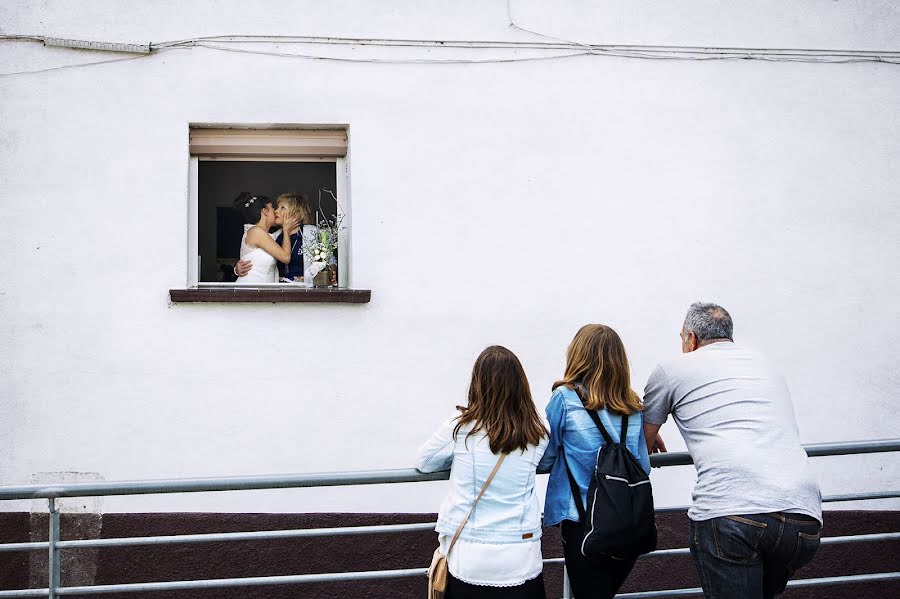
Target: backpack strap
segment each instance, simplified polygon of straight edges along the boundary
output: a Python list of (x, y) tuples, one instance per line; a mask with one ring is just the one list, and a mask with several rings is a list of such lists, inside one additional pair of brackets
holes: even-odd
[(625, 444), (626, 440), (629, 414), (622, 414), (622, 421), (620, 439), (620, 443)]
[[(561, 443), (560, 449), (575, 504), (581, 521), (583, 522), (586, 514), (586, 510), (581, 498), (581, 490), (570, 470), (565, 455), (564, 447)], [(596, 412), (596, 411), (584, 408), (600, 432), (606, 444), (611, 446), (614, 442)], [(582, 388), (578, 383), (572, 386), (584, 406), (585, 400)], [(623, 416), (623, 426), (627, 426), (627, 416)], [(623, 428), (623, 434), (622, 438), (624, 441), (624, 434), (625, 428)]]
[[(596, 412), (597, 411), (585, 409), (586, 411), (599, 430), (606, 444), (611, 446), (614, 442)], [(585, 402), (584, 394), (579, 384), (575, 384), (573, 388), (584, 406)], [(627, 424), (627, 421), (623, 421), (624, 424)]]
[(564, 465), (570, 485), (577, 511), (579, 515), (580, 521), (584, 522), (586, 511), (581, 499), (581, 490), (570, 470), (565, 455), (564, 446), (560, 445), (560, 450)]

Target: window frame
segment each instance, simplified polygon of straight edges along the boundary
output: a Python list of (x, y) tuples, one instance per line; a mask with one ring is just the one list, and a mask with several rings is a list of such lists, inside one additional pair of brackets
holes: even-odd
[[(363, 303), (369, 301), (370, 290), (352, 290), (351, 219), (349, 173), (349, 128), (345, 126), (271, 126), (200, 124), (190, 123), (188, 133), (196, 129), (233, 129), (237, 131), (295, 130), (300, 131), (340, 131), (347, 135), (347, 150), (343, 156), (266, 156), (237, 154), (224, 156), (217, 156), (189, 153), (187, 201), (187, 256), (186, 289), (169, 291), (172, 301), (280, 301), (303, 302), (314, 301)], [(340, 236), (337, 255), (338, 261), (338, 288), (318, 288), (300, 287), (283, 283), (260, 284), (251, 286), (237, 285), (233, 283), (200, 281), (199, 226), (199, 165), (201, 161), (284, 162), (302, 163), (307, 162), (329, 162), (335, 164), (335, 194), (338, 198), (337, 215), (346, 229), (344, 234)], [(245, 292), (256, 291), (255, 296)]]

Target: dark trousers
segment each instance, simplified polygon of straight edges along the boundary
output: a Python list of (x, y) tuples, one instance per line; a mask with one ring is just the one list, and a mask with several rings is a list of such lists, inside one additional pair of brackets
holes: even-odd
[(580, 523), (564, 520), (561, 524), (561, 532), (565, 562), (571, 586), (575, 599), (612, 599), (622, 585), (635, 564), (637, 557), (621, 560), (605, 556), (584, 557), (581, 552), (581, 544), (583, 537), (583, 528)]
[(509, 587), (495, 587), (469, 584), (455, 578), (449, 573), (445, 599), (546, 599), (543, 578), (542, 574), (520, 585)]
[(784, 591), (787, 582), (796, 570), (811, 560), (819, 546), (821, 524), (813, 518), (799, 514), (775, 512), (775, 513), (726, 516), (698, 522), (691, 521), (690, 550), (699, 574), (706, 599), (769, 599)]

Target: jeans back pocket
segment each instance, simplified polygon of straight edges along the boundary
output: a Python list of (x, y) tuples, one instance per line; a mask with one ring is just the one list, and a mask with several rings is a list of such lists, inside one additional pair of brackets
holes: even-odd
[(814, 533), (807, 533), (801, 531), (797, 533), (797, 545), (793, 557), (787, 566), (788, 571), (793, 574), (797, 570), (812, 560), (820, 544), (821, 530)]
[(712, 527), (717, 556), (723, 560), (739, 563), (749, 562), (758, 557), (758, 547), (767, 527), (766, 523), (758, 522), (746, 517), (736, 516), (726, 516), (712, 519)]

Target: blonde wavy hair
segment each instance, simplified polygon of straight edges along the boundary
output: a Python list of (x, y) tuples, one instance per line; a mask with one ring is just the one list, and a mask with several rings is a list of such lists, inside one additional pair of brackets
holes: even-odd
[(300, 225), (311, 224), (312, 213), (308, 195), (304, 193), (288, 193), (279, 195), (276, 201), (276, 205), (285, 204), (285, 211), (283, 211), (282, 217), (287, 217), (297, 219)]
[(576, 386), (581, 386), (586, 393), (585, 406), (588, 410), (606, 409), (611, 412), (622, 415), (643, 411), (643, 405), (637, 393), (631, 388), (629, 364), (623, 343), (617, 333), (609, 326), (598, 324), (588, 324), (579, 329), (567, 350), (567, 362), (564, 377), (553, 384), (553, 389), (564, 386), (577, 391)]

